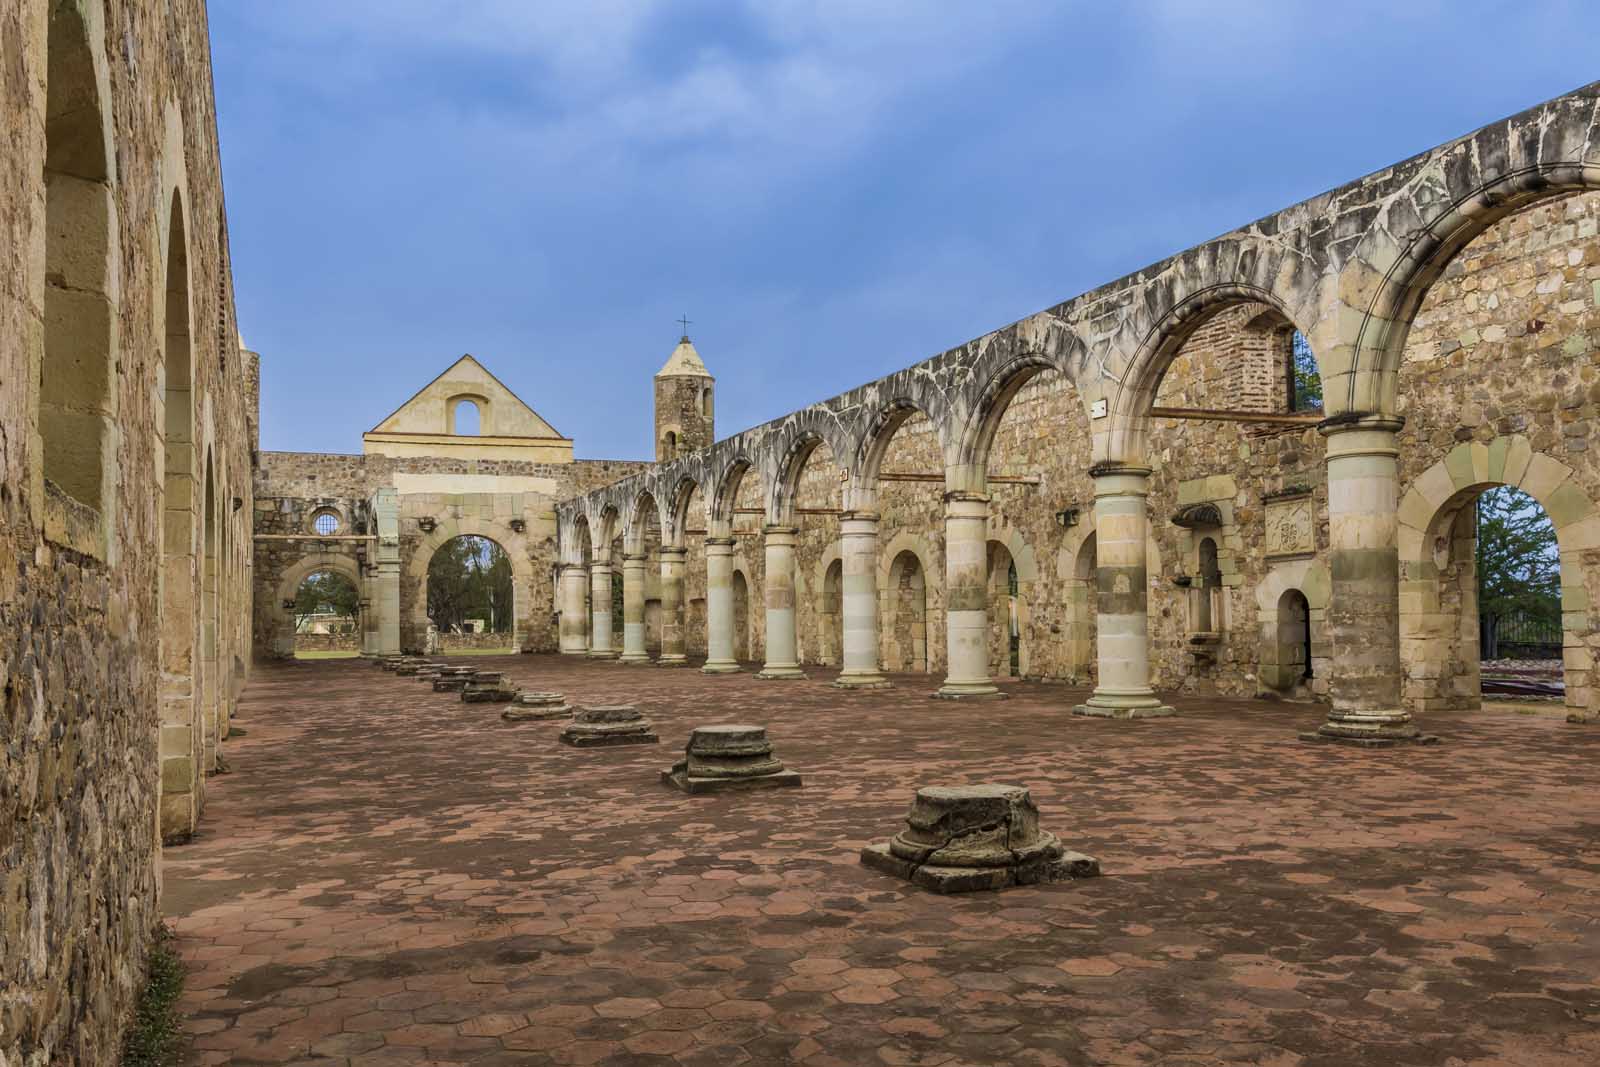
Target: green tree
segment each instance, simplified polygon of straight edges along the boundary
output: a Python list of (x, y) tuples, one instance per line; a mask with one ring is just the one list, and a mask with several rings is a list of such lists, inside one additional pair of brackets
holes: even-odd
[(1323, 389), (1315, 356), (1306, 337), (1296, 330), (1292, 337), (1292, 364), (1294, 399), (1294, 410), (1299, 411), (1320, 411), (1323, 407)]
[(297, 630), (311, 616), (331, 614), (345, 621), (352, 628), (360, 612), (360, 594), (347, 577), (334, 571), (320, 571), (307, 576), (301, 583), (296, 593), (295, 608)]
[(441, 631), (449, 632), (458, 629), (467, 620), (483, 619), (492, 632), (507, 633), (511, 630), (513, 610), (512, 573), (509, 557), (501, 546), (490, 539), (473, 535), (466, 535), (451, 540), (437, 550), (429, 565), (427, 592), (428, 616)]
[(1495, 655), (1497, 627), (1502, 620), (1520, 614), (1559, 625), (1560, 613), (1559, 553), (1553, 524), (1543, 510), (1530, 496), (1510, 487), (1498, 487), (1482, 493), (1476, 504), (1478, 607), (1483, 620), (1485, 652)]

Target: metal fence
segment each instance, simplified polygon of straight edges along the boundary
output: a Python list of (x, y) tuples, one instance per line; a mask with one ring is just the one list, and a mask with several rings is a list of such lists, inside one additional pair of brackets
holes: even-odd
[(1480, 615), (1480, 654), (1483, 659), (1520, 658), (1549, 659), (1560, 658), (1563, 643), (1561, 620), (1558, 612), (1539, 612), (1524, 610), (1501, 616)]

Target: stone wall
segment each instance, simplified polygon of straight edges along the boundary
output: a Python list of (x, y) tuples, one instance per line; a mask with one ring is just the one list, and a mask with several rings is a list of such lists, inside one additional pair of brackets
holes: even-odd
[(316, 652), (359, 652), (361, 645), (359, 634), (355, 632), (322, 634), (314, 633), (305, 633), (294, 635), (294, 649), (295, 653)]
[[(292, 655), (292, 613), (283, 607), (298, 582), (319, 569), (341, 570), (364, 588), (363, 628), (375, 634), (385, 602), (375, 589), (378, 532), (371, 500), (382, 489), (396, 493), (399, 569), (396, 622), (401, 648), (421, 653), (426, 644), (426, 570), (434, 552), (452, 537), (471, 534), (497, 541), (512, 557), (517, 605), (516, 645), (531, 652), (555, 649), (553, 568), (556, 562), (555, 500), (610, 483), (645, 468), (646, 464), (622, 461), (582, 461), (553, 463), (432, 457), (263, 452), (255, 484), (255, 566), (254, 650), (259, 657)], [(340, 533), (319, 537), (312, 524), (320, 511), (340, 516)]]
[(442, 653), (464, 652), (488, 650), (502, 650), (511, 647), (512, 639), (510, 633), (499, 633), (490, 632), (468, 634), (442, 633), (438, 635), (437, 650)]
[(0, 8), (5, 73), (0, 109), (8, 146), (0, 159), (0, 549), (0, 856), (0, 1064), (114, 1064), (159, 908), (161, 828), (180, 839), (193, 830), (244, 673), (250, 551), (252, 398), (248, 365), (237, 346), (204, 8), (197, 0), (19, 1)]

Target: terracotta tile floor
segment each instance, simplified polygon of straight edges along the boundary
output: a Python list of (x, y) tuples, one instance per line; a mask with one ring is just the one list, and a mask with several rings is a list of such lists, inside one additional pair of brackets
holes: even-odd
[[(1032, 1064), (1594, 1064), (1600, 1061), (1600, 729), (1502, 713), (1429, 719), (1442, 745), (1372, 752), (1294, 742), (1319, 716), (1310, 707), (1178, 698), (1184, 718), (1135, 724), (1073, 718), (1065, 712), (1081, 692), (1017, 683), (1007, 703), (930, 702), (931, 679), (902, 677), (892, 692), (842, 694), (814, 680), (782, 683), (540, 657), (493, 660), (524, 685), (563, 690), (576, 701), (635, 700), (657, 720), (662, 745), (580, 751), (555, 743), (559, 723), (502, 724), (496, 707), (469, 704), (353, 660), (259, 669), (242, 703), (230, 775), (213, 781), (200, 837), (166, 853), (166, 902), (192, 969), (185, 1005), (203, 1064)], [(988, 780), (1028, 784), (1051, 831), (1103, 861), (1101, 880), (957, 898), (931, 896), (858, 866), (859, 846), (896, 830), (917, 784)], [(685, 797), (656, 781), (695, 723), (764, 722), (806, 787), (768, 794)]]

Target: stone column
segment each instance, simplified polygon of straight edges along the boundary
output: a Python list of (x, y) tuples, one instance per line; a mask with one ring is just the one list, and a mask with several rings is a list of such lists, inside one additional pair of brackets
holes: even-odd
[(733, 566), (732, 557), (735, 541), (730, 537), (707, 537), (705, 542), (707, 575), (706, 612), (707, 625), (708, 659), (702, 670), (708, 674), (737, 673), (741, 669), (734, 657)]
[(1176, 712), (1162, 703), (1151, 687), (1148, 645), (1147, 504), (1149, 468), (1107, 465), (1092, 468), (1095, 490), (1096, 582), (1098, 685), (1086, 704), (1075, 707), (1074, 714), (1116, 718), (1166, 717)]
[(563, 564), (560, 570), (561, 602), (559, 640), (561, 653), (568, 655), (582, 655), (586, 653), (588, 623), (585, 606), (585, 592), (588, 580), (586, 568), (579, 564)]
[(612, 605), (613, 601), (612, 572), (609, 560), (595, 560), (590, 565), (590, 607), (592, 623), (589, 657), (599, 659), (611, 659), (617, 655), (612, 646)]
[(660, 550), (661, 564), (661, 597), (662, 645), (658, 666), (679, 667), (686, 665), (685, 644), (685, 628), (683, 616), (686, 548), (663, 545)]
[(1004, 699), (1004, 695), (994, 686), (988, 672), (989, 661), (987, 543), (988, 496), (983, 494), (954, 490), (945, 494), (945, 524), (947, 679), (934, 696), (944, 699)]
[(646, 649), (645, 596), (647, 555), (625, 555), (623, 561), (624, 623), (623, 638), (624, 646), (619, 661), (630, 664), (648, 664), (650, 660)]
[(374, 609), (377, 615), (378, 645), (377, 652), (381, 655), (396, 655), (401, 652), (400, 575), (401, 570), (398, 495), (396, 489), (379, 489), (371, 500), (377, 535), (374, 566)]
[(879, 517), (876, 512), (850, 511), (841, 516), (843, 646), (841, 672), (834, 684), (842, 688), (888, 688), (891, 684), (880, 672), (878, 611), (879, 593), (877, 586)]
[(1327, 444), (1331, 594), (1324, 621), (1332, 651), (1330, 687), (1331, 705), (1326, 723), (1303, 738), (1373, 745), (1425, 740), (1402, 705), (1398, 618), (1399, 592), (1397, 434), (1404, 420), (1384, 415), (1331, 419), (1320, 427)]
[(764, 679), (803, 679), (805, 675), (799, 666), (796, 624), (796, 597), (794, 585), (795, 548), (799, 529), (793, 527), (769, 525), (764, 528), (765, 571), (764, 578), (764, 596), (766, 611), (766, 663), (757, 677)]

